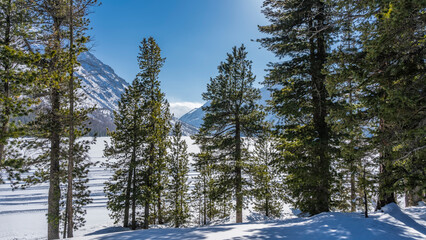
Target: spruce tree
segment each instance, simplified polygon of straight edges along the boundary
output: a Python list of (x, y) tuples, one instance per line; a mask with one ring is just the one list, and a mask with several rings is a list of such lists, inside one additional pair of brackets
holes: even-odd
[[(142, 96), (143, 86), (139, 80), (135, 79), (130, 87), (128, 87), (122, 95), (118, 105), (118, 111), (114, 112), (114, 122), (117, 127), (115, 131), (108, 134), (111, 136), (111, 145), (107, 145), (104, 151), (104, 155), (108, 157), (107, 168), (114, 170), (114, 173), (110, 181), (105, 184), (105, 192), (108, 199), (107, 207), (111, 212), (110, 216), (114, 219), (116, 223), (123, 220), (123, 227), (129, 227), (130, 208), (131, 204), (136, 205), (137, 197), (140, 193), (139, 189), (142, 183), (140, 178), (141, 164), (144, 147), (145, 130), (142, 128), (144, 121), (143, 108), (144, 100)], [(135, 218), (136, 214), (135, 209), (132, 207), (132, 221), (130, 226), (135, 230), (136, 226)]]
[(187, 146), (186, 142), (182, 138), (182, 133), (181, 128), (182, 124), (180, 122), (176, 122), (175, 126), (172, 132), (172, 139), (170, 152), (169, 157), (168, 169), (169, 173), (170, 181), (168, 188), (168, 199), (170, 203), (171, 211), (171, 217), (173, 225), (177, 228), (186, 223), (190, 217), (189, 212), (188, 202), (189, 198), (188, 193), (189, 186), (188, 185), (189, 161), (187, 150)]
[(165, 177), (164, 177), (167, 154), (167, 149), (169, 145), (168, 137), (170, 130), (170, 116), (168, 103), (163, 92), (161, 93), (159, 77), (160, 70), (164, 63), (165, 59), (160, 56), (161, 51), (154, 38), (150, 37), (148, 39), (144, 38), (141, 43), (138, 59), (140, 71), (136, 78), (141, 82), (143, 103), (142, 108), (144, 119), (142, 127), (144, 131), (144, 152), (142, 161), (144, 170), (142, 176), (144, 184), (141, 189), (141, 200), (144, 206), (144, 228), (148, 229), (151, 220), (150, 209), (155, 203), (157, 206), (157, 218), (161, 224), (163, 220), (162, 205), (163, 193), (165, 186)]
[(260, 26), (260, 31), (272, 36), (257, 40), (283, 61), (269, 64), (270, 69), (264, 83), (272, 89), (272, 95), (271, 108), (274, 113), (283, 120), (276, 128), (276, 136), (280, 141), (283, 160), (278, 166), (287, 173), (285, 182), (292, 196), (295, 206), (307, 213), (316, 214), (330, 210), (331, 204), (331, 188), (333, 180), (333, 175), (331, 171), (332, 145), (333, 136), (327, 118), (330, 106), (329, 96), (325, 84), (324, 66), (328, 55), (327, 51), (330, 45), (330, 34), (333, 29), (330, 25), (329, 5), (321, 0), (298, 1), (294, 0), (283, 1), (277, 0), (265, 0), (263, 12), (270, 21), (270, 25)]
[(281, 213), (283, 194), (284, 190), (282, 184), (282, 175), (277, 168), (273, 167), (275, 162), (280, 161), (280, 157), (277, 148), (277, 142), (271, 135), (268, 128), (266, 125), (262, 133), (255, 141), (250, 164), (251, 187), (251, 193), (254, 198), (254, 210), (255, 210), (263, 214), (267, 217), (280, 217)]
[(211, 78), (210, 82), (207, 86), (207, 92), (203, 93), (203, 100), (210, 101), (210, 105), (202, 108), (205, 112), (204, 121), (196, 138), (196, 144), (206, 145), (210, 148), (218, 175), (219, 194), (227, 196), (235, 196), (236, 223), (241, 223), (243, 218), (242, 213), (244, 205), (244, 194), (246, 183), (244, 176), (246, 171), (247, 153), (243, 137), (251, 137), (260, 130), (260, 126), (263, 116), (256, 102), (260, 97), (260, 91), (252, 86), (255, 80), (251, 68), (251, 61), (246, 59), (247, 55), (243, 44), (240, 48), (234, 47), (231, 53), (227, 54), (227, 60), (221, 63), (218, 68), (219, 73), (215, 78)]
[(379, 181), (379, 197), (377, 207), (379, 209), (390, 202), (396, 202), (395, 192), (417, 188), (421, 195), (425, 188), (425, 161), (426, 147), (424, 135), (425, 125), (424, 126), (425, 84), (424, 68), (425, 44), (424, 38), (425, 34), (424, 5), (421, 1), (409, 0), (401, 1), (381, 1), (367, 2), (362, 6), (367, 10), (360, 28), (362, 46), (365, 52), (364, 63), (364, 73), (365, 79), (362, 85), (362, 89), (366, 94), (360, 99), (368, 110), (369, 118), (377, 127), (373, 133), (373, 142), (381, 156), (377, 159), (380, 166)]
[[(86, 182), (85, 181), (90, 164), (85, 162), (86, 156), (79, 156), (79, 154), (84, 154), (88, 149), (88, 144), (93, 143), (89, 141), (75, 141), (80, 137), (88, 134), (90, 130), (85, 126), (88, 119), (88, 114), (94, 110), (93, 108), (85, 108), (79, 105), (84, 99), (84, 96), (78, 96), (76, 89), (81, 89), (81, 79), (76, 78), (74, 75), (75, 68), (78, 64), (77, 57), (82, 51), (87, 51), (85, 45), (88, 39), (84, 34), (88, 24), (86, 16), (88, 15), (89, 7), (96, 5), (97, 0), (68, 0), (68, 15), (67, 19), (68, 31), (68, 82), (66, 98), (68, 107), (67, 106), (68, 115), (65, 122), (68, 135), (68, 160), (67, 165), (68, 169), (67, 176), (66, 211), (65, 215), (63, 236), (69, 238), (73, 237), (73, 230), (79, 227), (75, 223), (81, 225), (82, 217), (76, 214), (86, 213), (80, 208), (88, 203), (83, 199), (88, 199)], [(75, 191), (78, 196), (73, 196)], [(73, 187), (75, 181), (76, 186)]]
[(48, 205), (48, 239), (59, 239), (60, 209), (61, 192), (60, 185), (61, 172), (60, 170), (61, 148), (61, 137), (64, 131), (63, 116), (61, 110), (61, 102), (63, 98), (66, 70), (66, 54), (62, 45), (65, 35), (66, 7), (67, 9), (66, 1), (43, 1), (39, 0), (36, 7), (42, 15), (44, 20), (43, 29), (44, 33), (43, 40), (45, 47), (45, 51), (52, 57), (46, 61), (46, 73), (44, 78), (48, 87), (45, 92), (48, 92), (47, 103), (48, 107), (45, 109), (43, 114), (38, 115), (37, 120), (40, 120), (37, 124), (42, 132), (48, 130), (43, 135), (48, 138), (50, 144), (49, 155), (49, 182)]
[(214, 219), (218, 211), (217, 208), (217, 198), (215, 192), (216, 187), (214, 164), (212, 157), (212, 154), (207, 145), (200, 145), (200, 152), (192, 155), (194, 160), (193, 166), (198, 175), (193, 177), (194, 187), (191, 193), (191, 197), (192, 209), (195, 209), (196, 213), (193, 214), (197, 217), (198, 215), (197, 222), (200, 225), (205, 225)]
[(350, 1), (336, 1), (337, 5), (335, 6), (333, 14), (335, 21), (335, 28), (338, 33), (334, 39), (334, 45), (336, 46), (329, 56), (326, 65), (326, 84), (330, 99), (335, 104), (330, 108), (328, 121), (333, 125), (333, 131), (337, 140), (338, 138), (339, 147), (333, 161), (333, 167), (337, 174), (337, 182), (332, 197), (335, 207), (341, 210), (345, 211), (349, 210), (353, 212), (357, 210), (357, 200), (362, 197), (358, 194), (361, 190), (360, 185), (357, 180), (361, 175), (363, 171), (361, 162), (365, 158), (373, 153), (371, 149), (370, 138), (368, 132), (369, 124), (366, 115), (366, 109), (360, 101), (361, 97), (365, 93), (361, 91), (360, 85), (364, 81), (363, 70), (363, 59), (364, 53), (360, 44), (359, 33), (357, 30), (358, 26), (354, 16), (362, 16), (361, 9), (358, 9), (355, 3)]
[[(35, 119), (31, 122), (28, 134), (35, 137), (34, 141), (26, 141), (27, 147), (41, 151), (41, 154), (32, 159), (28, 163), (35, 169), (35, 173), (25, 179), (26, 184), (34, 184), (49, 181), (48, 206), (48, 239), (59, 239), (60, 225), (64, 221), (64, 235), (72, 237), (72, 230), (84, 225), (84, 211), (83, 206), (91, 202), (90, 193), (87, 186), (88, 178), (88, 169), (91, 164), (87, 154), (91, 141), (82, 141), (72, 144), (78, 137), (87, 134), (88, 130), (85, 124), (87, 116), (91, 109), (87, 109), (79, 103), (84, 99), (76, 94), (80, 80), (74, 78), (72, 72), (77, 64), (76, 59), (78, 54), (85, 50), (84, 45), (87, 39), (84, 34), (87, 22), (84, 17), (88, 9), (95, 1), (74, 1), (78, 14), (70, 16), (70, 11), (69, 1), (40, 1), (31, 1), (32, 9), (37, 13), (41, 20), (33, 27), (41, 29), (37, 36), (37, 41), (23, 41), (30, 47), (35, 45), (44, 46), (30, 51), (43, 52), (43, 58), (37, 63), (41, 70), (38, 76), (42, 84), (36, 86), (37, 94), (43, 100), (35, 108)], [(67, 202), (66, 198), (67, 194), (72, 198), (68, 200), (68, 210), (61, 214), (61, 209), (66, 209)], [(74, 103), (74, 109), (70, 112), (70, 98)], [(75, 187), (66, 192), (62, 190), (74, 184)], [(66, 168), (72, 164), (73, 168), (68, 170), (68, 179)], [(70, 31), (70, 25), (75, 26), (75, 31)], [(69, 162), (70, 155), (74, 161)], [(69, 211), (70, 207), (73, 211)]]
[(3, 180), (2, 173), (5, 170), (12, 185), (20, 180), (20, 174), (29, 169), (25, 164), (25, 158), (8, 146), (17, 145), (20, 143), (15, 138), (25, 135), (25, 129), (23, 124), (18, 120), (30, 114), (32, 106), (36, 103), (36, 99), (30, 98), (33, 93), (32, 89), (37, 83), (37, 72), (39, 69), (36, 64), (41, 55), (31, 52), (30, 47), (24, 43), (35, 36), (30, 32), (32, 26), (37, 19), (29, 1), (21, 0), (1, 0), (0, 3), (0, 107), (0, 184)]

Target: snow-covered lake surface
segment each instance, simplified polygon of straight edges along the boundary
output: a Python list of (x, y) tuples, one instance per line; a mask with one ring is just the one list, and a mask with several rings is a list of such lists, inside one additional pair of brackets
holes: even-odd
[[(292, 216), (288, 206), (284, 210), (288, 217), (287, 219), (271, 221), (265, 221), (248, 210), (244, 211), (246, 223), (240, 224), (218, 224), (211, 226), (197, 228), (165, 229), (157, 229), (129, 231), (113, 224), (109, 217), (106, 207), (106, 199), (103, 192), (104, 183), (110, 177), (112, 173), (99, 166), (91, 168), (89, 185), (94, 202), (87, 206), (86, 225), (75, 232), (76, 239), (103, 239), (107, 240), (118, 239), (368, 239), (386, 240), (401, 239), (426, 239), (426, 207), (413, 207), (400, 210), (396, 205), (387, 207), (383, 213), (372, 213), (368, 219), (363, 218), (360, 213), (325, 213), (309, 218), (298, 218)], [(48, 184), (44, 184), (31, 187), (27, 189), (12, 191), (9, 185), (4, 184), (0, 186), (0, 239), (45, 239), (47, 234), (47, 225), (46, 221)], [(90, 150), (92, 161), (105, 162), (103, 156), (104, 142), (110, 139), (105, 137), (99, 137)], [(185, 137), (189, 147), (188, 152), (199, 152), (198, 148), (189, 137)], [(189, 175), (195, 175), (192, 170)]]

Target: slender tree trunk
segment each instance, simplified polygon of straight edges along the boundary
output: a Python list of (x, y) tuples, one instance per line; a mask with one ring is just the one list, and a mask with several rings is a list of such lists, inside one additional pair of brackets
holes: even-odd
[(235, 165), (236, 176), (236, 180), (235, 184), (236, 190), (236, 223), (242, 223), (243, 219), (242, 213), (243, 205), (242, 181), (242, 170), (241, 149), (241, 132), (240, 127), (239, 116), (236, 116), (236, 131), (235, 136), (236, 146), (235, 159), (236, 167)]
[(132, 195), (132, 230), (135, 230), (136, 228), (136, 193), (136, 180), (135, 182), (136, 176), (136, 169), (137, 168), (133, 167), (133, 176), (134, 176), (132, 192), (133, 192)]
[[(60, 182), (60, 159), (59, 161), (60, 153), (60, 135), (62, 128), (61, 120), (59, 115), (60, 113), (60, 92), (59, 86), (51, 86), (51, 117), (50, 140), (51, 144), (50, 151), (50, 180), (48, 200), (48, 239), (59, 239), (60, 202), (61, 197)], [(60, 27), (61, 24), (59, 19), (54, 17), (53, 28), (55, 37), (54, 44), (54, 48), (59, 54), (60, 50), (60, 44), (61, 40)], [(55, 55), (52, 60), (52, 66), (50, 71), (57, 71), (56, 68), (59, 62), (59, 56)], [(55, 79), (60, 83), (62, 79)]]
[[(70, 67), (69, 95), (70, 106), (69, 119), (69, 142), (68, 165), (68, 174), (67, 178), (68, 184), (66, 206), (66, 221), (68, 226), (67, 229), (67, 237), (72, 239), (74, 226), (73, 217), (73, 208), (72, 204), (73, 200), (73, 183), (74, 161), (74, 143), (75, 139), (74, 132), (74, 69), (73, 62), (74, 52), (73, 45), (74, 41), (73, 23), (73, 0), (70, 0), (69, 20), (70, 28), (70, 54), (69, 58), (71, 66)], [(64, 236), (65, 234), (65, 228), (64, 230)]]
[[(355, 212), (356, 210), (356, 189), (355, 178), (356, 170), (354, 165), (355, 165), (353, 157), (350, 157), (349, 162), (350, 160), (350, 182), (351, 202), (351, 212)], [(353, 79), (349, 78), (349, 95), (350, 119), (349, 123), (351, 124), (355, 124), (352, 121), (353, 117), (352, 104), (352, 80)], [(353, 139), (348, 140), (351, 141), (353, 141)]]
[(133, 168), (134, 168), (133, 164), (135, 157), (135, 149), (133, 148), (132, 152), (131, 161), (129, 166), (127, 183), (126, 190), (125, 203), (124, 208), (124, 212), (123, 227), (128, 228), (126, 227), (129, 227), (128, 221), (129, 223), (129, 216), (130, 202), (131, 194), (132, 182), (134, 182), (133, 177)]
[(59, 94), (58, 89), (53, 88), (51, 93), (52, 107), (51, 118), (52, 116), (52, 125), (50, 141), (51, 141), (50, 154), (50, 180), (48, 200), (48, 239), (59, 239), (59, 230), (60, 208), (60, 200), (61, 196), (60, 185), (60, 177), (59, 179), (60, 169), (59, 159), (60, 151), (60, 134), (59, 134), (61, 126), (60, 121), (58, 114), (60, 109)]
[(368, 218), (368, 201), (367, 194), (366, 183), (367, 185), (366, 176), (366, 170), (364, 165), (363, 172), (363, 178), (364, 184), (363, 184), (364, 200), (364, 214), (365, 218)]
[(315, 156), (318, 160), (315, 171), (318, 171), (319, 180), (316, 191), (315, 210), (310, 214), (315, 214), (329, 211), (330, 195), (329, 187), (330, 189), (330, 160), (328, 155), (329, 129), (326, 121), (327, 113), (327, 91), (325, 87), (325, 75), (321, 72), (326, 61), (326, 52), (324, 34), (323, 32), (315, 32), (319, 29), (323, 29), (325, 20), (324, 11), (324, 3), (318, 1), (317, 4), (319, 10), (315, 17), (315, 21), (311, 21), (310, 23), (313, 35), (310, 40), (310, 59), (312, 83), (312, 92), (313, 118), (314, 127), (320, 144), (316, 148)]
[(206, 225), (207, 223), (207, 197), (206, 195), (207, 193), (206, 180), (204, 176), (203, 183), (204, 187), (202, 188), (204, 188), (203, 195), (204, 200), (203, 203), (204, 207), (203, 208), (203, 225)]
[[(1, 113), (1, 117), (0, 121), (1, 121), (0, 144), (0, 171), (2, 168), (2, 164), (5, 159), (5, 146), (7, 143), (7, 139), (6, 137), (9, 130), (10, 114), (10, 106), (9, 100), (10, 96), (9, 81), (4, 81), (3, 88), (5, 96), (5, 100), (4, 104), (5, 106), (3, 112)], [(11, 0), (9, 0), (8, 3), (6, 16), (5, 23), (6, 21), (5, 36), (4, 46), (10, 46), (11, 17), (10, 18), (11, 12)], [(10, 70), (10, 63), (5, 60), (4, 66), (4, 70), (6, 73), (7, 78), (9, 78)], [(5, 142), (2, 141), (5, 140)], [(1, 183), (1, 178), (0, 181)]]
[(129, 167), (128, 178), (126, 190), (125, 205), (124, 212), (123, 227), (127, 228), (128, 226), (129, 228), (128, 220), (129, 222), (129, 217), (130, 199), (131, 192), (132, 178), (132, 167)]
[(377, 210), (379, 210), (386, 205), (390, 203), (396, 203), (395, 198), (394, 192), (389, 190), (390, 189), (392, 188), (392, 184), (389, 181), (390, 177), (391, 178), (390, 174), (392, 174), (390, 172), (385, 164), (381, 164), (380, 167), (380, 172), (379, 193), (376, 209)]
[(355, 177), (355, 172), (353, 168), (353, 163), (351, 163), (351, 168), (350, 183), (351, 189), (350, 187), (351, 195), (351, 212), (355, 212), (356, 210), (356, 194)]
[[(388, 163), (390, 161), (388, 152), (390, 151), (388, 149), (389, 147), (387, 142), (384, 138), (382, 141), (382, 148), (380, 159), (381, 163), (380, 164), (379, 181), (379, 185), (378, 194), (379, 194), (377, 203), (376, 210), (379, 210), (386, 205), (390, 203), (396, 203), (395, 199), (395, 195), (392, 190), (393, 186), (393, 179), (392, 172)], [(379, 127), (381, 132), (385, 132), (384, 125), (384, 120), (381, 118)]]
[(269, 198), (267, 195), (266, 199), (265, 212), (266, 217), (269, 217), (270, 213), (269, 215)]
[(63, 238), (64, 238), (68, 237), (66, 236), (67, 232), (67, 226), (68, 220), (67, 222), (68, 216), (66, 211), (65, 214), (65, 218), (64, 225)]
[(154, 150), (155, 146), (152, 142), (149, 147), (149, 159), (148, 164), (149, 164), (147, 172), (145, 176), (145, 182), (147, 186), (147, 188), (145, 203), (145, 208), (144, 215), (145, 213), (144, 220), (144, 229), (148, 229), (149, 227), (150, 218), (149, 213), (150, 202), (152, 197), (152, 184), (151, 179), (153, 170), (152, 168), (154, 161)]
[(158, 224), (164, 224), (163, 218), (162, 207), (161, 192), (160, 190), (158, 193), (157, 205), (158, 211)]
[(176, 194), (175, 197), (174, 201), (175, 200), (174, 212), (175, 226), (177, 229), (179, 226), (179, 216), (180, 212), (179, 210), (180, 202), (178, 200), (178, 187), (176, 187), (175, 190)]
[(150, 221), (149, 213), (150, 215), (149, 210), (149, 205), (150, 205), (148, 200), (146, 198), (145, 202), (145, 206), (144, 213), (145, 214), (144, 219), (144, 229), (148, 229), (149, 227), (149, 219)]

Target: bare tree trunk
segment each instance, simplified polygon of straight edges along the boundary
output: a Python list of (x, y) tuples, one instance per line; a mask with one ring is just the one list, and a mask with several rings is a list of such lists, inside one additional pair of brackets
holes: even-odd
[[(380, 164), (378, 198), (376, 210), (379, 210), (386, 205), (390, 203), (396, 203), (395, 198), (394, 192), (390, 191), (393, 185), (393, 178), (391, 169), (389, 169), (390, 165), (386, 163), (391, 160), (389, 160), (388, 148), (389, 148), (388, 144), (384, 138), (382, 141), (382, 148), (380, 159), (381, 163)], [(382, 118), (380, 122), (379, 130), (384, 132), (384, 120)]]
[[(135, 180), (134, 179), (135, 177), (133, 169), (135, 168), (136, 154), (136, 147), (137, 146), (133, 145), (132, 153), (128, 173), (128, 177), (126, 189), (125, 203), (124, 208), (124, 214), (123, 227), (127, 228), (128, 227), (129, 227), (128, 221), (129, 223), (129, 214), (131, 193), (132, 185), (132, 181), (134, 185)], [(134, 142), (136, 138), (134, 135)]]
[[(70, 106), (69, 113), (69, 142), (68, 165), (68, 174), (67, 178), (68, 184), (66, 206), (66, 220), (64, 220), (68, 223), (67, 232), (67, 237), (72, 239), (74, 226), (73, 217), (73, 183), (74, 161), (74, 143), (75, 139), (74, 132), (74, 68), (73, 63), (74, 51), (73, 46), (74, 42), (73, 33), (73, 0), (70, 0), (69, 20), (70, 28), (70, 54), (69, 58), (71, 66), (70, 67), (69, 95)], [(64, 236), (65, 234), (65, 228), (64, 230)]]
[(148, 188), (145, 198), (145, 208), (144, 215), (145, 213), (144, 220), (144, 229), (148, 229), (149, 227), (150, 218), (149, 213), (150, 202), (152, 197), (151, 191), (152, 185), (151, 179), (152, 175), (152, 168), (154, 161), (154, 149), (155, 147), (153, 143), (151, 143), (149, 149), (149, 160), (148, 164), (149, 164), (147, 172), (145, 176), (145, 183), (147, 186), (147, 190)]
[(206, 180), (204, 176), (203, 183), (204, 187), (203, 185), (204, 190), (203, 195), (204, 200), (203, 203), (203, 225), (206, 225), (207, 223), (207, 199), (206, 195), (207, 193)]
[(270, 213), (269, 215), (269, 197), (266, 197), (265, 213), (266, 217), (269, 217)]
[(351, 212), (355, 212), (356, 210), (356, 194), (355, 177), (355, 171), (353, 169), (353, 163), (351, 163), (351, 170), (350, 183), (351, 189), (350, 187), (351, 195)]
[(164, 224), (163, 218), (162, 207), (161, 195), (161, 191), (159, 191), (158, 195), (159, 195), (157, 200), (158, 216), (158, 224)]
[(59, 117), (58, 115), (60, 106), (58, 89), (53, 88), (51, 93), (52, 103), (52, 109), (51, 116), (53, 121), (52, 126), (50, 141), (51, 141), (50, 154), (50, 180), (48, 200), (48, 239), (59, 239), (59, 231), (60, 209), (60, 200), (61, 196), (60, 185), (60, 181), (59, 177), (60, 171), (59, 157), (60, 151), (60, 134), (59, 134), (61, 126)]
[(149, 209), (149, 205), (150, 205), (148, 200), (146, 199), (145, 200), (144, 218), (144, 229), (148, 229), (149, 227), (149, 223), (150, 219), (149, 214), (150, 214)]
[(367, 184), (366, 177), (366, 169), (364, 165), (363, 172), (363, 178), (364, 184), (363, 184), (364, 200), (364, 214), (365, 218), (368, 218), (368, 200), (367, 195), (366, 182)]
[(133, 168), (133, 177), (132, 200), (132, 230), (135, 230), (136, 228), (136, 180), (135, 182), (136, 170), (134, 166)]
[[(50, 150), (50, 179), (48, 201), (48, 239), (59, 239), (60, 204), (61, 195), (60, 184), (60, 164), (59, 160), (60, 152), (60, 135), (62, 127), (61, 120), (59, 115), (60, 111), (60, 97), (59, 86), (51, 86), (51, 111), (50, 115), (51, 119), (50, 138), (51, 145)], [(55, 39), (54, 40), (54, 48), (58, 53), (60, 50), (61, 37), (60, 30), (61, 22), (59, 18), (53, 16), (53, 27)], [(59, 61), (59, 56), (55, 55), (52, 60), (50, 71), (57, 71), (56, 68)], [(60, 78), (56, 80), (60, 83)]]
[(242, 211), (243, 207), (243, 203), (242, 182), (242, 170), (241, 149), (241, 136), (240, 127), (239, 116), (236, 116), (236, 128), (235, 139), (236, 143), (235, 162), (236, 180), (235, 184), (236, 190), (236, 223), (242, 223), (243, 219)]

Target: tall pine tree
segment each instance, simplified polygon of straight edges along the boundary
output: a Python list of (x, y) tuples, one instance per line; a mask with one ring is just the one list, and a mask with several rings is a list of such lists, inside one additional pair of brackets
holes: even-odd
[(175, 126), (172, 133), (172, 139), (169, 157), (169, 161), (168, 166), (170, 181), (168, 188), (168, 199), (170, 203), (171, 211), (171, 216), (172, 222), (175, 227), (179, 227), (187, 222), (189, 217), (189, 208), (188, 204), (189, 198), (188, 192), (189, 188), (188, 184), (189, 160), (187, 150), (187, 146), (186, 142), (182, 138), (182, 131), (181, 129), (182, 125), (180, 122), (176, 122)]
[(275, 63), (271, 63), (269, 72), (264, 83), (272, 89), (272, 95), (271, 108), (275, 114), (283, 119), (283, 124), (277, 126), (276, 136), (280, 139), (284, 161), (279, 166), (288, 173), (285, 182), (293, 198), (295, 206), (311, 214), (316, 214), (330, 210), (331, 202), (331, 189), (333, 178), (331, 170), (332, 138), (331, 129), (326, 120), (329, 112), (329, 97), (325, 85), (325, 76), (323, 72), (327, 57), (327, 50), (330, 45), (330, 34), (331, 28), (328, 24), (331, 20), (328, 13), (329, 7), (323, 0), (311, 0), (305, 1), (289, 0), (285, 1), (275, 0), (265, 0), (263, 12), (270, 21), (270, 25), (260, 26), (260, 31), (272, 36), (257, 40), (266, 48), (285, 60)]
[(25, 44), (30, 39), (34, 39), (31, 28), (37, 20), (35, 13), (31, 6), (30, 2), (26, 0), (0, 0), (0, 67), (0, 184), (3, 180), (1, 172), (5, 171), (12, 184), (20, 180), (20, 173), (24, 172), (27, 168), (23, 157), (16, 153), (13, 148), (7, 147), (9, 146), (18, 144), (16, 138), (25, 135), (24, 125), (20, 123), (19, 119), (24, 117), (31, 113), (31, 107), (38, 101), (30, 96), (35, 93), (32, 90), (37, 82), (37, 70), (39, 70), (36, 65), (40, 57), (38, 54), (32, 52), (29, 46)]
[(417, 196), (425, 193), (425, 161), (426, 147), (424, 135), (425, 127), (424, 121), (425, 111), (425, 62), (424, 58), (425, 54), (425, 4), (421, 1), (412, 0), (394, 1), (384, 0), (382, 1), (366, 2), (362, 7), (367, 10), (360, 28), (362, 46), (366, 55), (364, 59), (365, 80), (362, 85), (362, 90), (367, 93), (361, 100), (368, 109), (369, 117), (377, 126), (374, 132), (373, 142), (380, 154), (378, 161), (380, 166), (379, 183), (379, 196), (377, 208), (396, 201), (395, 192), (406, 190), (410, 194), (411, 189)]
[(277, 141), (271, 135), (269, 126), (265, 124), (264, 130), (255, 141), (250, 163), (251, 189), (251, 194), (254, 198), (254, 210), (255, 210), (263, 214), (267, 217), (280, 217), (281, 215), (282, 201), (284, 197), (284, 190), (282, 183), (283, 174), (278, 169), (274, 167), (274, 163), (281, 160), (277, 147)]
[(218, 171), (220, 184), (220, 193), (228, 196), (232, 194), (235, 198), (236, 222), (240, 224), (243, 220), (242, 212), (244, 205), (244, 194), (246, 183), (244, 176), (247, 170), (246, 164), (248, 160), (247, 152), (245, 148), (243, 136), (250, 137), (258, 133), (263, 116), (256, 102), (260, 97), (260, 91), (252, 86), (256, 78), (251, 71), (251, 61), (246, 59), (247, 55), (243, 44), (240, 48), (234, 47), (231, 53), (227, 54), (227, 59), (219, 65), (218, 69), (219, 73), (207, 86), (207, 92), (203, 93), (203, 99), (210, 102), (210, 105), (202, 108), (205, 112), (204, 121), (196, 138), (196, 143), (208, 146), (212, 152), (212, 156), (215, 162), (215, 166)]
[(164, 63), (165, 59), (161, 57), (161, 51), (154, 38), (150, 37), (142, 40), (138, 59), (140, 71), (137, 76), (143, 89), (142, 94), (143, 104), (142, 109), (144, 117), (143, 127), (145, 135), (143, 144), (144, 144), (143, 164), (144, 169), (142, 176), (144, 183), (141, 190), (141, 198), (144, 205), (144, 223), (143, 228), (148, 229), (151, 219), (150, 209), (156, 204), (157, 216), (155, 216), (158, 220), (160, 224), (163, 222), (162, 201), (164, 197), (163, 193), (165, 186), (165, 177), (164, 177), (167, 154), (167, 149), (169, 145), (170, 120), (169, 105), (162, 91), (161, 93), (159, 77), (160, 70)]
[[(123, 220), (123, 227), (129, 227), (130, 208), (131, 204), (136, 206), (136, 195), (140, 193), (139, 189), (142, 183), (140, 177), (135, 174), (141, 171), (141, 164), (144, 146), (145, 131), (142, 127), (144, 122), (144, 113), (142, 108), (145, 100), (142, 98), (143, 86), (139, 80), (135, 79), (130, 87), (128, 87), (122, 95), (118, 105), (118, 111), (114, 113), (114, 122), (117, 127), (115, 131), (108, 133), (111, 137), (111, 144), (106, 146), (104, 154), (109, 160), (106, 167), (115, 170), (110, 182), (106, 182), (105, 191), (108, 198), (107, 208), (111, 211), (110, 216), (117, 222)], [(134, 230), (136, 227), (136, 215), (135, 208), (132, 208), (132, 221), (130, 225)]]

